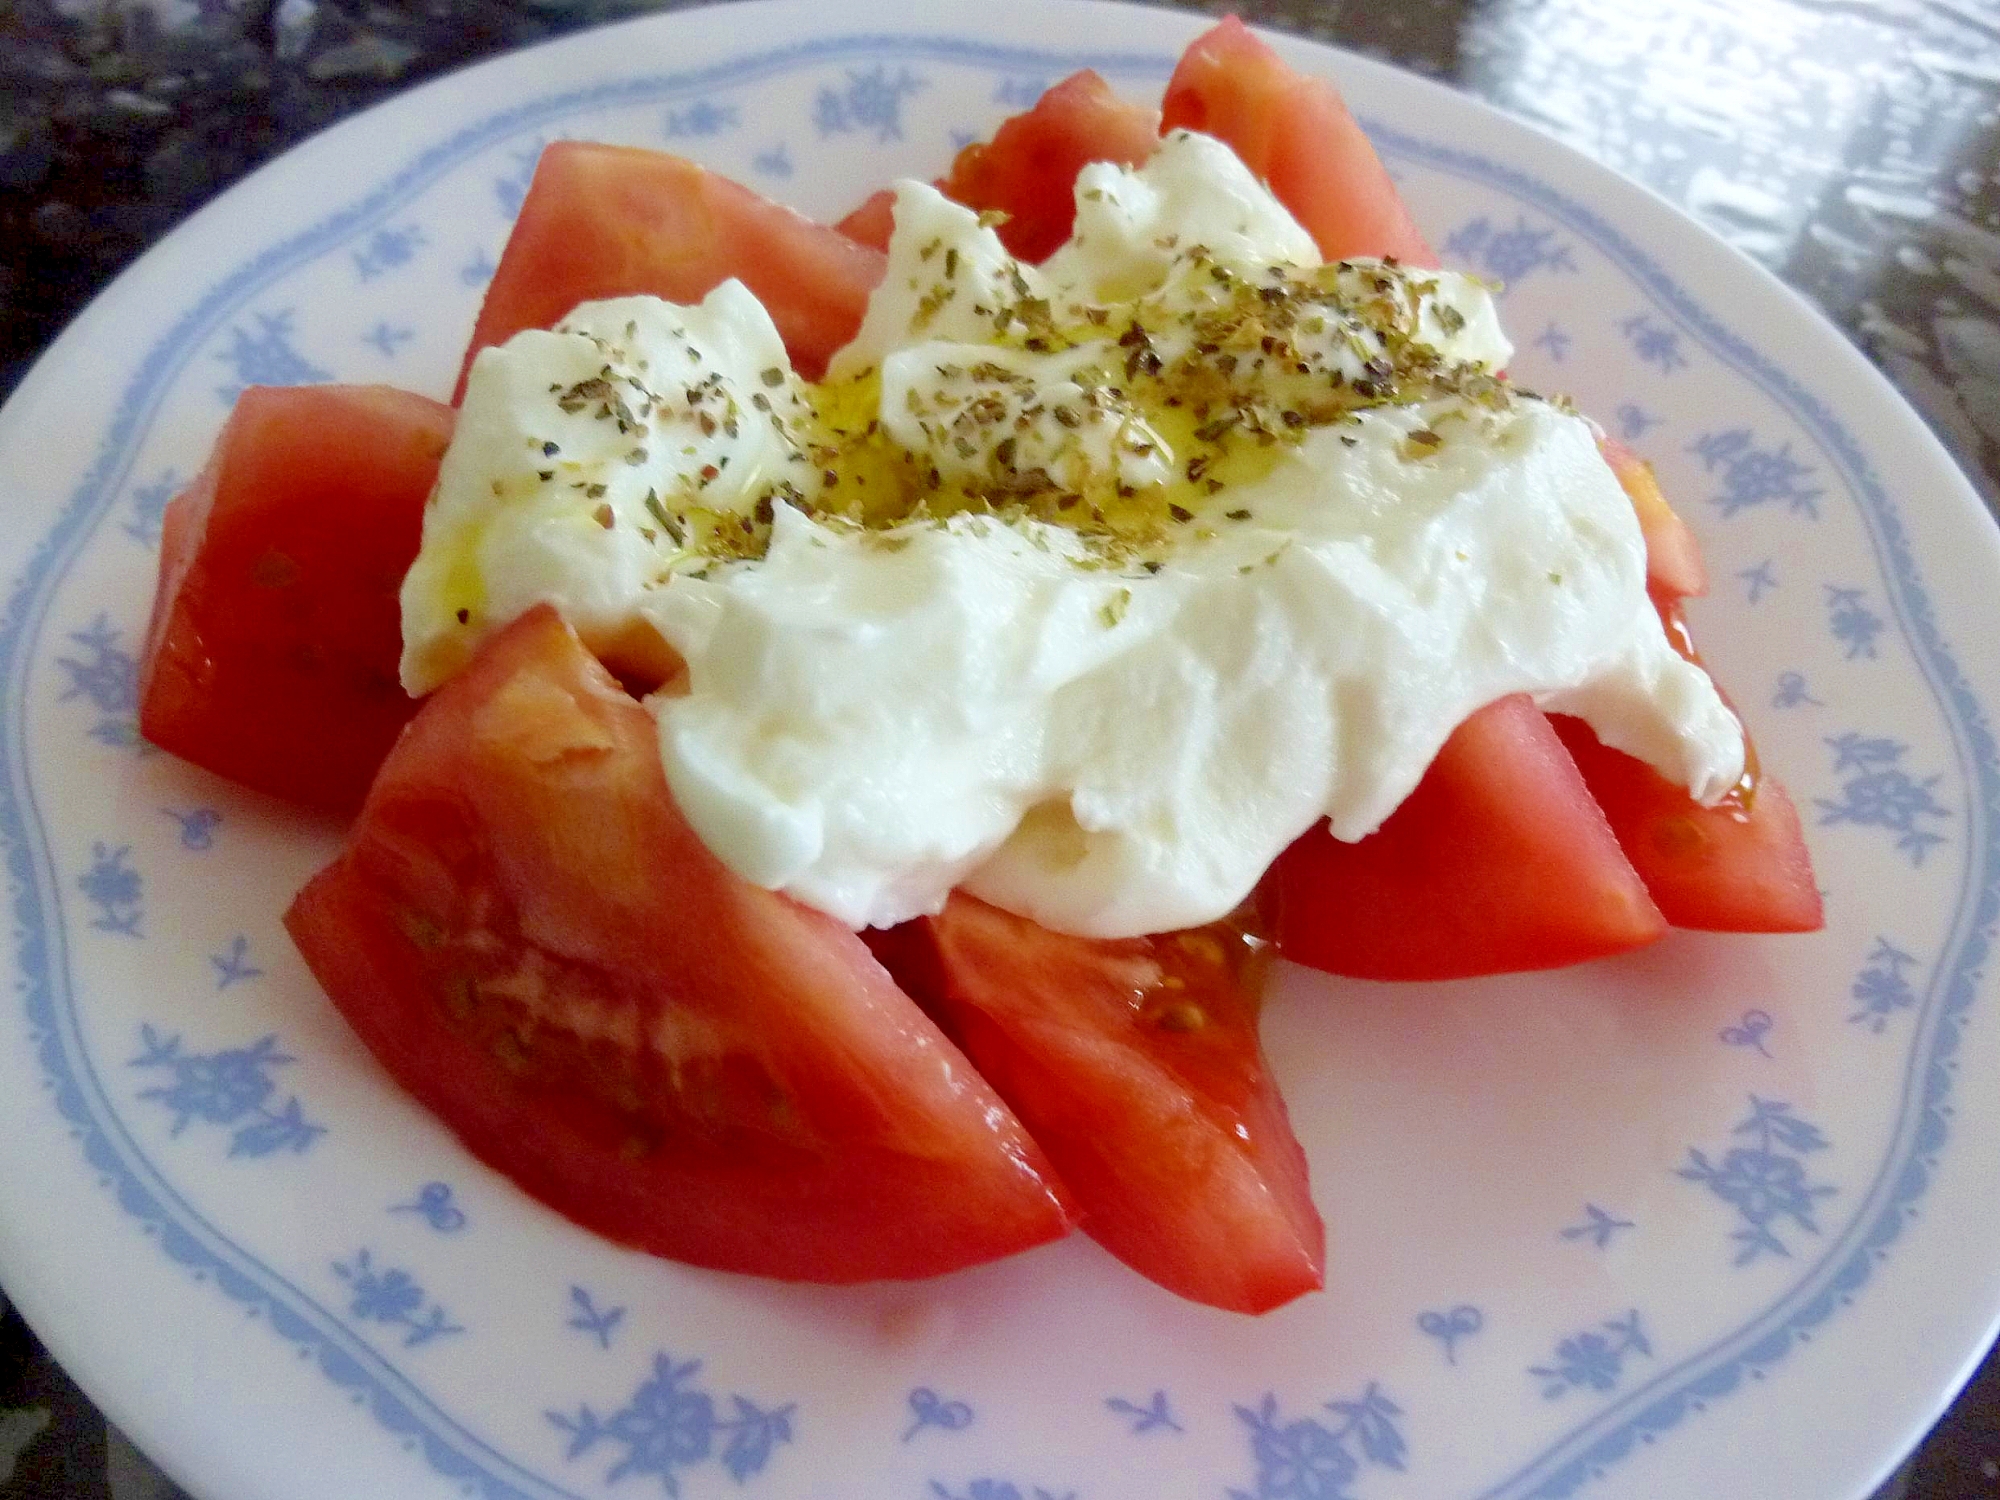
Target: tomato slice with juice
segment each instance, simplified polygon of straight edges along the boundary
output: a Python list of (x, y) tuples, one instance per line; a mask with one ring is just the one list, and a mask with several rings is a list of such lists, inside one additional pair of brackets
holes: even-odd
[(1230, 924), (1114, 942), (1065, 935), (957, 893), (939, 916), (907, 924), (875, 939), (893, 972), (931, 1010), (1028, 1126), (1081, 1204), (1083, 1230), (1140, 1274), (1190, 1300), (1248, 1314), (1267, 1311), (1322, 1286), (1326, 1232), (1310, 1196), (1305, 1159), (1258, 1043), (1260, 945)]
[(1823, 910), (1797, 810), (1780, 782), (1757, 775), (1712, 808), (1694, 803), (1683, 789), (1633, 757), (1602, 745), (1586, 724), (1560, 715), (1552, 721), (1624, 850), (1666, 919), (1675, 927), (1732, 932), (1806, 932), (1823, 926)]
[[(1552, 720), (1619, 841), (1667, 920), (1676, 927), (1730, 932), (1805, 932), (1823, 926), (1823, 906), (1797, 811), (1781, 782), (1764, 772), (1745, 726), (1746, 774), (1740, 784), (1713, 808), (1699, 805), (1680, 787), (1635, 758), (1601, 744), (1585, 722), (1559, 715)], [(1655, 601), (1670, 640), (1687, 659), (1701, 664), (1680, 599), (1655, 593)]]
[(1707, 594), (1709, 584), (1705, 564), (1694, 532), (1664, 497), (1651, 464), (1622, 443), (1607, 436), (1599, 439), (1599, 448), (1634, 508), (1645, 540), (1649, 588), (1657, 598), (1676, 599)]
[[(1048, 88), (1030, 110), (1005, 119), (989, 141), (969, 143), (957, 155), (949, 172), (934, 184), (947, 197), (967, 207), (1008, 215), (995, 229), (1004, 246), (1019, 259), (1039, 263), (1069, 239), (1075, 216), (1073, 185), (1080, 170), (1090, 162), (1111, 161), (1133, 167), (1145, 162), (1158, 142), (1156, 112), (1122, 99), (1098, 73), (1085, 69)], [(862, 243), (886, 250), (893, 227), (893, 193), (885, 188), (869, 197), (836, 226)]]
[(817, 379), (829, 355), (852, 338), (885, 264), (881, 253), (680, 157), (639, 148), (560, 140), (544, 149), (487, 293), (460, 371), (454, 403), (463, 396), (466, 372), (479, 349), (504, 342), (523, 329), (552, 327), (582, 302), (640, 293), (693, 304), (730, 276), (742, 280), (767, 308), (801, 374)]
[(1161, 131), (1184, 128), (1206, 133), (1228, 144), (1294, 215), (1329, 261), (1360, 257), (1392, 257), (1417, 266), (1435, 266), (1435, 255), (1409, 213), (1371, 143), (1331, 82), (1295, 71), (1233, 15), (1197, 38), (1185, 51), (1166, 88), (1161, 117)]
[(1275, 863), (1260, 891), (1261, 908), (1283, 956), (1333, 974), (1380, 980), (1438, 980), (1563, 966), (1645, 945), (1664, 934), (1665, 923), (1547, 718), (1524, 695), (1514, 695), (1478, 711), (1452, 734), (1414, 791), (1376, 832), (1355, 843), (1336, 840), (1323, 823), (1294, 843)]
[(1019, 1251), (1067, 1232), (1067, 1200), (1042, 1152), (990, 1088), (851, 933), (829, 918), (739, 879), (699, 842), (668, 796), (651, 715), (618, 687), (551, 609), (542, 605), (494, 638), (467, 669), (431, 698), (387, 760), (341, 855), (296, 898), (286, 925), (327, 994), (385, 1067), (483, 1159), (580, 1225), (644, 1250), (714, 1268), (823, 1283), (928, 1276)]
[(423, 508), (454, 425), (450, 407), (384, 386), (251, 387), (241, 394), (201, 476), (168, 507), (163, 527), (158, 588), (139, 675), (140, 727), (147, 740), (222, 776), (309, 807), (346, 813), (359, 805), (377, 767), (416, 706), (399, 684), (401, 579), (418, 551)]

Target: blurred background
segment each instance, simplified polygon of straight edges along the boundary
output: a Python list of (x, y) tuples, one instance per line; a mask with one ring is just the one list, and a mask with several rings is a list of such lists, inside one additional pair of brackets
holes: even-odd
[[(1196, 6), (1356, 49), (1479, 95), (1660, 193), (1778, 275), (1838, 324), (1926, 417), (1990, 504), (2000, 510), (2000, 0), (1287, 0)], [(234, 179), (335, 120), (447, 69), (572, 30), (668, 6), (620, 0), (0, 0), (0, 399), (76, 312), (125, 265)], [(167, 1500), (180, 1494), (105, 1423), (0, 1299), (0, 1500)], [(1991, 1361), (1879, 1500), (2000, 1496), (2000, 1362)]]

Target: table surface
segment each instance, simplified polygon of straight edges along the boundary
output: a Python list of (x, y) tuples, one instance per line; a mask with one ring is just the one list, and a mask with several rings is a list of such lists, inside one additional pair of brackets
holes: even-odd
[[(1873, 359), (1938, 432), (1990, 504), (2000, 510), (2000, 0), (1442, 0), (1237, 0), (1244, 18), (1362, 50), (1477, 94), (1662, 193), (1815, 302)], [(624, 0), (0, 0), (0, 399), (90, 296), (168, 229), (246, 171), (332, 121), (432, 75), (494, 52), (657, 7)], [(181, 1493), (106, 1424), (0, 1297), (0, 1500), (180, 1500)], [(2000, 1357), (1994, 1357), (1878, 1500), (2000, 1495)]]

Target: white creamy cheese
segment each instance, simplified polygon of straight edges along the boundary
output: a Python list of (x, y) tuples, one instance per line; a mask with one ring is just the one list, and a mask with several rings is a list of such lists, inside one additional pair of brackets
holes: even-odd
[(484, 638), (541, 601), (554, 604), (593, 649), (608, 651), (632, 629), (635, 602), (661, 583), (683, 552), (672, 530), (687, 494), (718, 511), (746, 510), (771, 482), (802, 467), (790, 461), (797, 449), (765, 409), (793, 410), (799, 387), (776, 329), (759, 300), (733, 279), (692, 308), (638, 296), (584, 304), (552, 331), (530, 330), (478, 355), (426, 517), (420, 554), (402, 584), (403, 683), (411, 693), (427, 693), (462, 667)]
[[(895, 552), (783, 515), (766, 560), (707, 584), (676, 583), (641, 606), (689, 658), (693, 692), (661, 704), (662, 745), (675, 793), (702, 837), (744, 874), (858, 925), (885, 925), (934, 908), (955, 884), (1058, 929), (1108, 937), (1193, 925), (1229, 912), (1287, 843), (1323, 815), (1343, 839), (1365, 836), (1402, 801), (1457, 722), (1500, 695), (1529, 690), (1547, 707), (1583, 713), (1606, 738), (1713, 800), (1741, 775), (1741, 735), (1704, 674), (1672, 652), (1643, 593), (1644, 554), (1629, 505), (1579, 420), (1527, 403), (1482, 431), (1478, 415), (1448, 422), (1437, 408), (1388, 410), (1354, 427), (1351, 449), (1330, 429), (1293, 450), (1247, 500), (1256, 515), (1146, 576), (1083, 570), (1068, 532), (967, 517), (898, 531)], [(1400, 454), (1406, 435), (1427, 425), (1454, 436), (1417, 465)], [(1522, 505), (1531, 491), (1562, 503)]]
[[(1713, 802), (1742, 775), (1743, 736), (1704, 673), (1674, 653), (1646, 596), (1644, 544), (1633, 512), (1582, 420), (1542, 401), (1498, 394), (1489, 374), (1510, 356), (1486, 290), (1463, 276), (1319, 265), (1310, 240), (1223, 146), (1181, 132), (1138, 171), (1095, 165), (1080, 176), (1075, 237), (1042, 268), (1018, 266), (975, 217), (921, 184), (901, 183), (887, 278), (821, 396), (796, 383), (763, 309), (731, 282), (694, 310), (636, 299), (581, 307), (557, 334), (527, 334), (480, 356), (405, 595), (405, 681), (418, 692), (449, 676), (484, 635), (541, 598), (553, 601), (599, 647), (646, 632), (685, 662), (684, 691), (651, 699), (671, 789), (703, 840), (743, 876), (864, 927), (936, 910), (957, 886), (1064, 931), (1115, 937), (1195, 925), (1231, 911), (1286, 844), (1323, 817), (1344, 840), (1365, 836), (1407, 795), (1454, 726), (1497, 696), (1526, 691)], [(587, 380), (626, 381), (635, 432), (607, 434), (598, 404), (550, 416), (552, 401)], [(917, 500), (881, 516), (858, 496), (913, 482)], [(685, 367), (713, 381), (702, 400), (658, 375)], [(545, 479), (544, 442), (577, 467)], [(866, 405), (872, 434), (838, 400)]]

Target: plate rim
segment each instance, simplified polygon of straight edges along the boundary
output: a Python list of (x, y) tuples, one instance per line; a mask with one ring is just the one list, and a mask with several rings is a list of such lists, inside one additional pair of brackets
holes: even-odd
[[(1153, 52), (1064, 52), (1048, 48), (984, 43), (959, 36), (927, 37), (919, 32), (841, 32), (837, 28), (851, 18), (886, 10), (882, 6), (859, 5), (825, 11), (826, 31), (780, 48), (765, 49), (680, 73), (628, 74), (618, 80), (534, 98), (485, 116), (427, 147), (376, 189), (246, 261), (203, 293), (149, 349), (121, 396), (100, 449), (55, 516), (55, 522), (30, 550), (21, 583), (10, 592), (0, 627), (0, 680), (8, 689), (6, 744), (0, 746), (7, 773), (0, 815), (0, 837), (19, 887), (14, 907), (24, 929), (14, 958), (24, 974), (35, 973), (26, 956), (51, 929), (32, 909), (39, 887), (28, 865), (27, 830), (15, 793), (16, 778), (24, 774), (25, 749), (16, 751), (23, 719), (11, 698), (26, 680), (26, 657), (39, 639), (38, 603), (45, 606), (77, 550), (126, 481), (137, 444), (133, 434), (146, 429), (144, 390), (158, 391), (179, 362), (165, 358), (170, 348), (192, 349), (202, 336), (197, 331), (294, 263), (310, 258), (387, 215), (401, 200), (438, 172), (542, 116), (551, 117), (593, 104), (615, 103), (622, 92), (637, 91), (649, 102), (816, 62), (832, 61), (857, 50), (880, 56), (885, 45), (907, 47), (934, 40), (945, 44), (945, 61), (953, 53), (988, 63), (997, 59), (1028, 60), (1043, 66), (1097, 66), (1109, 71), (1163, 73), (1172, 56)], [(1749, 373), (1759, 386), (1783, 393), (1792, 415), (1838, 458), (1856, 492), (1869, 537), (1906, 637), (1965, 764), (1968, 800), (1977, 789), (1984, 817), (1968, 816), (1968, 828), (1979, 836), (1978, 858), (1969, 846), (1965, 902), (1993, 906), (2000, 877), (1990, 858), (2000, 820), (1993, 788), (2000, 783), (2000, 765), (1985, 714), (1939, 630), (1898, 509), (1861, 449), (1831, 409), (1777, 365), (1719, 323), (1663, 269), (1608, 221), (1599, 220), (1587, 206), (1558, 193), (1565, 219), (1574, 211), (1597, 225), (1590, 237), (1603, 249), (1622, 245), (1631, 255), (1616, 257), (1655, 294), (1691, 315), (1691, 331), (1721, 357), (1732, 346), (1752, 363)], [(509, 53), (466, 66), (334, 124), (251, 174), (198, 213), (113, 282), (38, 361), (20, 385), (23, 392), (60, 361), (77, 329), (143, 265), (167, 257), (180, 234), (226, 219), (265, 176), (296, 168), (299, 151), (319, 145), (370, 115), (412, 107), (427, 92), (457, 85), (483, 69), (503, 67), (536, 48)], [(1397, 87), (1418, 86), (1441, 90), (1458, 102), (1489, 113), (1629, 190), (1642, 193), (1677, 217), (1709, 244), (1721, 244), (1714, 235), (1657, 194), (1481, 101), (1446, 88), (1440, 83), (1319, 42), (1285, 37), (1288, 51), (1303, 47), (1323, 64), (1332, 57), (1392, 76)], [(1944, 965), (1940, 958), (1922, 1009), (1922, 1023), (1929, 1028), (1933, 1062), (1945, 1056), (1943, 1039), (1949, 1027), (1953, 1048), (1965, 1015), (1980, 993), (1968, 972), (1984, 959), (1991, 938), (1975, 927), (1962, 942), (1946, 941), (1960, 950), (1951, 993), (1938, 1000)], [(1650, 1408), (1635, 1411), (1564, 1468), (1537, 1479), (1546, 1466), (1538, 1459), (1484, 1493), (1495, 1497), (1525, 1492), (1564, 1494), (1568, 1470), (1618, 1459), (1645, 1430)], [(1371, 119), (1367, 125), (1376, 138), (1420, 159), (1433, 153), (1477, 163), (1486, 180), (1503, 179), (1538, 199), (1546, 185), (1502, 162), (1446, 145), (1429, 143)], [(1797, 309), (1811, 314), (1820, 334), (1829, 335), (1908, 413), (1902, 397), (1809, 302), (1754, 262), (1735, 256), (1770, 288), (1782, 290)], [(1690, 1356), (1598, 1413), (1555, 1446), (1581, 1444), (1591, 1431), (1695, 1359)], [(543, 43), (542, 48), (561, 47), (616, 28), (670, 28), (694, 12), (680, 11), (629, 19)], [(193, 1265), (188, 1255), (208, 1255), (219, 1282), (232, 1268), (191, 1240), (178, 1250), (167, 1231), (181, 1226), (162, 1222), (161, 1246), (174, 1258)], [(393, 1432), (420, 1435), (431, 1466), (447, 1478), (484, 1478), (448, 1468), (433, 1452), (432, 1434), (399, 1427), (378, 1403), (375, 1414)], [(66, 1118), (91, 1130), (101, 1123), (75, 1095), (75, 1079), (58, 1091), (58, 1104)], [(1935, 1140), (1949, 1139), (1949, 1126), (1934, 1111), (1950, 1091), (1948, 1074), (1944, 1088), (1922, 1105), (1927, 1118), (1935, 1120)], [(1935, 459), (1957, 476), (1957, 464), (1925, 429)], [(1152, 13), (1195, 29), (1204, 18), (1176, 11)], [(130, 1167), (121, 1154), (116, 1163), (127, 1171), (114, 1192), (129, 1212), (138, 1213), (125, 1202)], [(42, 1047), (44, 1071), (61, 1080), (62, 1074), (47, 1065), (47, 1050), (60, 1028), (49, 1027)], [(1685, 1413), (1683, 1404), (1649, 1430), (1662, 1431), (1678, 1422)], [(539, 1475), (527, 1477), (546, 1493), (570, 1494)], [(29, 1013), (35, 1019), (35, 998), (46, 986), (46, 957), (42, 981), (30, 988)], [(785, 0), (769, 0), (754, 9), (800, 10)], [(1864, 1196), (1871, 1197), (1890, 1171), (1887, 1159)], [(1837, 1305), (1830, 1301), (1800, 1328), (1825, 1320)], [(1982, 1349), (2000, 1315), (2000, 1305), (1989, 1310)], [(58, 953), (66, 946), (62, 922), (52, 924), (58, 940), (51, 946)], [(262, 1293), (278, 1325), (279, 1301), (266, 1290)], [(1890, 1225), (1882, 1243), (1885, 1247), (1900, 1232), (1900, 1221)], [(47, 888), (59, 898), (60, 882), (51, 868)], [(446, 1411), (425, 1397), (440, 1418), (457, 1425)], [(1864, 1246), (1862, 1272), (1854, 1287), (1869, 1279)], [(1984, 509), (1966, 486), (1966, 499), (1983, 515)], [(1780, 1305), (1798, 1296), (1797, 1284), (1780, 1299)], [(496, 1452), (493, 1457), (509, 1469), (519, 1466)], [(1773, 1361), (1790, 1348), (1789, 1330)], [(317, 1308), (318, 1301), (293, 1288), (301, 1300)], [(97, 1164), (92, 1141), (85, 1145), (86, 1157)], [(1828, 1264), (1835, 1252), (1831, 1247), (1815, 1266)], [(1940, 1408), (1951, 1400), (1955, 1385), (1936, 1404)], [(326, 1373), (339, 1384), (350, 1384), (329, 1368)], [(1940, 666), (1947, 681), (1939, 681), (1931, 667)], [(1955, 695), (1958, 701), (1949, 708), (1942, 699)], [(129, 1148), (144, 1162), (146, 1155), (133, 1145)], [(1145, 12), (1143, 7), (1119, 6), (1121, 10)], [(1924, 1048), (1912, 1042), (1913, 1060)], [(919, 51), (910, 55), (937, 57), (941, 54)], [(333, 1335), (312, 1329), (325, 1342)], [(20, 392), (7, 406), (18, 409)], [(0, 422), (0, 442), (9, 429)], [(328, 1315), (342, 1332), (346, 1325)], [(122, 444), (125, 463), (117, 461)], [(1896, 446), (1910, 435), (1899, 434)]]

